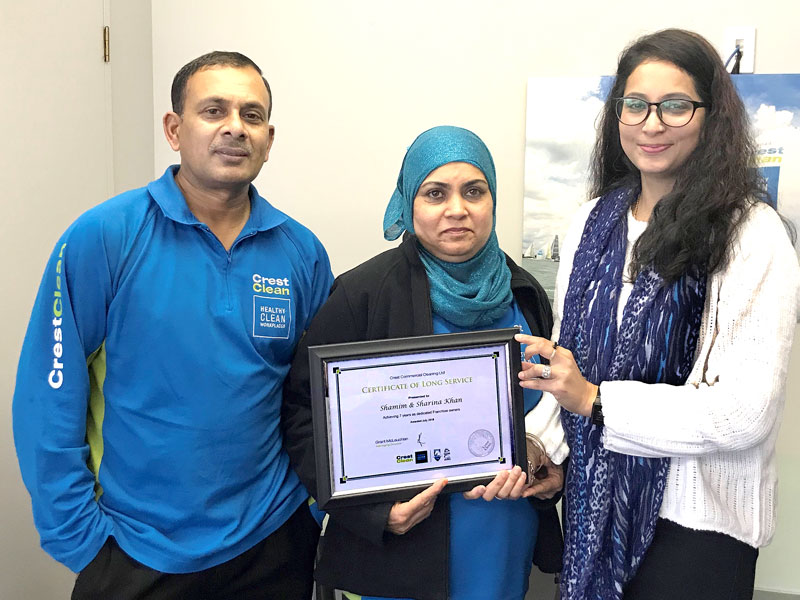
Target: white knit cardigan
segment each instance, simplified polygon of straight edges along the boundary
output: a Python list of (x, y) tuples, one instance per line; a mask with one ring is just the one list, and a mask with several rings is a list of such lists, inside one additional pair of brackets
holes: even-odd
[[(722, 532), (757, 548), (769, 543), (774, 533), (777, 478), (775, 446), (783, 405), (789, 356), (800, 309), (800, 266), (778, 214), (761, 203), (748, 211), (728, 267), (710, 277), (695, 363), (685, 385), (649, 384), (632, 381), (602, 382), (601, 389), (605, 425), (602, 442), (609, 451), (647, 457), (672, 457), (660, 516), (689, 528)], [(556, 286), (555, 324), (552, 339), (557, 340), (574, 256), (586, 220), (596, 201), (581, 206), (561, 247), (561, 259)], [(554, 462), (561, 462), (567, 453), (558, 419), (558, 406), (551, 394), (546, 394), (526, 420), (526, 429), (542, 436)], [(621, 303), (629, 296), (632, 284), (623, 285)], [(637, 234), (629, 235), (627, 263)]]

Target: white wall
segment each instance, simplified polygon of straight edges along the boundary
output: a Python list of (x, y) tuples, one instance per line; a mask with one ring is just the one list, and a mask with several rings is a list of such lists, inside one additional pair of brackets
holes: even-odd
[(65, 226), (85, 209), (107, 196), (111, 188), (110, 133), (107, 129), (107, 70), (102, 61), (101, 33), (104, 22), (104, 0), (86, 0), (78, 7), (32, 0), (26, 3), (0, 2), (0, 73), (3, 79), (0, 97), (0, 114), (7, 115), (3, 126), (4, 142), (0, 148), (0, 182), (2, 209), (0, 226), (0, 326), (0, 392), (4, 401), (0, 407), (0, 482), (0, 598), (7, 600), (67, 597), (74, 576), (43, 553), (33, 526), (29, 499), (18, 470), (12, 437), (11, 402), (18, 356), (31, 308), (47, 257)]
[[(0, 600), (46, 600), (69, 597), (74, 575), (40, 550), (38, 536), (33, 526), (29, 497), (21, 481), (12, 439), (11, 401), (19, 352), (44, 265), (58, 237), (79, 214), (108, 197), (113, 191), (147, 182), (153, 174), (151, 23), (150, 0), (83, 0), (78, 3), (35, 0), (24, 2), (0, 1), (0, 72), (3, 78), (0, 113), (6, 116), (4, 126), (5, 142), (0, 149), (0, 187), (2, 191), (2, 217), (0, 221), (0, 310), (0, 393), (5, 401), (0, 406), (0, 508)], [(103, 24), (112, 26), (112, 63), (103, 64), (101, 37)], [(112, 119), (112, 97), (119, 120)]]
[[(670, 2), (667, 10), (621, 2), (561, 2), (450, 0), (307, 2), (231, 0), (222, 11), (212, 0), (162, 0), (153, 4), (154, 107), (157, 117), (168, 110), (170, 81), (180, 65), (211, 49), (237, 49), (254, 59), (266, 73), (275, 94), (276, 141), (269, 162), (256, 183), (268, 199), (314, 229), (331, 253), (335, 272), (342, 272), (387, 247), (381, 236), (381, 220), (406, 148), (423, 129), (446, 122), (474, 129), (488, 144), (499, 170), (498, 234), (502, 246), (513, 256), (520, 256), (526, 79), (530, 76), (612, 74), (620, 49), (636, 35), (670, 25), (697, 29), (713, 42), (721, 42), (725, 27), (738, 22), (758, 26), (757, 70), (762, 73), (799, 71), (793, 15), (800, 16), (795, 0), (778, 0), (762, 11), (750, 1)], [(164, 142), (160, 123), (155, 123), (155, 160), (158, 173), (177, 158)], [(687, 15), (681, 19), (666, 19), (662, 13)], [(613, 12), (629, 14), (628, 18), (614, 18)]]
[[(530, 76), (611, 74), (622, 46), (639, 34), (670, 26), (694, 29), (720, 45), (727, 25), (757, 26), (756, 72), (799, 72), (796, 26), (800, 12), (796, 0), (775, 0), (767, 4), (741, 0), (701, 2), (680, 0), (660, 4), (611, 1), (536, 2), (529, 0), (438, 0), (310, 2), (229, 1), (223, 6), (209, 0), (162, 0), (153, 4), (153, 91), (156, 116), (169, 109), (169, 85), (176, 70), (193, 57), (214, 49), (235, 49), (248, 55), (261, 66), (274, 89), (276, 140), (270, 159), (256, 183), (263, 196), (314, 230), (328, 248), (336, 274), (389, 247), (382, 239), (382, 213), (394, 186), (404, 151), (418, 133), (433, 125), (449, 123), (473, 129), (488, 143), (498, 169), (498, 234), (502, 248), (519, 258), (521, 251), (526, 79)], [(800, 498), (800, 383), (796, 380), (800, 359), (796, 351), (785, 420), (778, 450), (782, 483), (780, 525), (774, 544), (761, 553), (757, 584), (762, 588), (800, 591), (800, 571), (795, 565), (800, 533), (800, 513), (794, 506)], [(159, 173), (176, 158), (163, 141), (160, 124), (155, 125), (155, 167)]]
[(152, 17), (150, 0), (108, 0), (110, 4), (111, 52), (113, 165), (114, 171), (113, 186), (116, 193), (143, 186), (154, 177), (153, 167), (154, 141), (152, 125), (154, 118), (152, 99)]

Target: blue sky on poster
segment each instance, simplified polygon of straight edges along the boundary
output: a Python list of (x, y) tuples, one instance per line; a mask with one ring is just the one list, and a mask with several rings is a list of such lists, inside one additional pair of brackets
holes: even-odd
[(788, 124), (796, 128), (800, 128), (800, 89), (798, 85), (800, 81), (800, 74), (789, 74), (749, 75), (745, 74), (734, 77), (734, 82), (750, 114), (756, 114), (762, 105), (773, 107), (776, 111), (788, 113), (783, 118), (791, 117)]
[(611, 78), (592, 77), (572, 78), (551, 77), (547, 78), (531, 78), (528, 83), (527, 104), (524, 201), (523, 253), (530, 248), (534, 254), (539, 249), (550, 244), (555, 234), (563, 235), (575, 210), (586, 198), (586, 176), (594, 138), (594, 124), (603, 104), (607, 86), (603, 86), (603, 79), (609, 82)]
[[(586, 182), (590, 156), (595, 137), (595, 123), (612, 81), (612, 77), (554, 78), (529, 78), (527, 104), (523, 238), (522, 253), (534, 253), (550, 245), (555, 235), (562, 239), (576, 208), (587, 199)], [(757, 75), (737, 75), (734, 80), (748, 110), (761, 153), (761, 166), (779, 167), (778, 205), (781, 213), (800, 227), (800, 75)]]
[(761, 167), (770, 167), (779, 172), (777, 192), (778, 208), (783, 215), (791, 220), (800, 228), (800, 74), (757, 74), (734, 76), (734, 82), (747, 108), (759, 147)]

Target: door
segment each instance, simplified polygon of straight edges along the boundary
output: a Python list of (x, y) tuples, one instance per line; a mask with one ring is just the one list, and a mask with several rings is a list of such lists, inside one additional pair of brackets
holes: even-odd
[(111, 195), (110, 73), (103, 59), (102, 30), (104, 24), (105, 0), (79, 0), (71, 3), (52, 0), (0, 0), (0, 111), (4, 143), (0, 144), (0, 187), (3, 207), (0, 216), (0, 373), (0, 466), (0, 507), (0, 598), (7, 599), (68, 597), (74, 576), (42, 552), (33, 526), (29, 498), (18, 471), (11, 432), (11, 400), (19, 351), (44, 264), (59, 235), (80, 213)]

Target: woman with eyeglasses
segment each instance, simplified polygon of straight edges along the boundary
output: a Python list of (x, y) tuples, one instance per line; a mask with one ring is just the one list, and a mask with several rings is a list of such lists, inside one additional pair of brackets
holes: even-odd
[(672, 28), (642, 37), (621, 53), (614, 85), (603, 109), (593, 160), (591, 187), (593, 200), (582, 207), (561, 248), (553, 341), (520, 335), (528, 355), (541, 354), (550, 364), (522, 364), (521, 386), (551, 393), (562, 406), (562, 420), (571, 454), (565, 489), (565, 562), (562, 581), (562, 599), (751, 599), (758, 548), (770, 542), (775, 526), (776, 475), (775, 444), (783, 405), (787, 365), (798, 315), (800, 276), (796, 254), (780, 216), (767, 203), (743, 104), (712, 45), (695, 33)]

